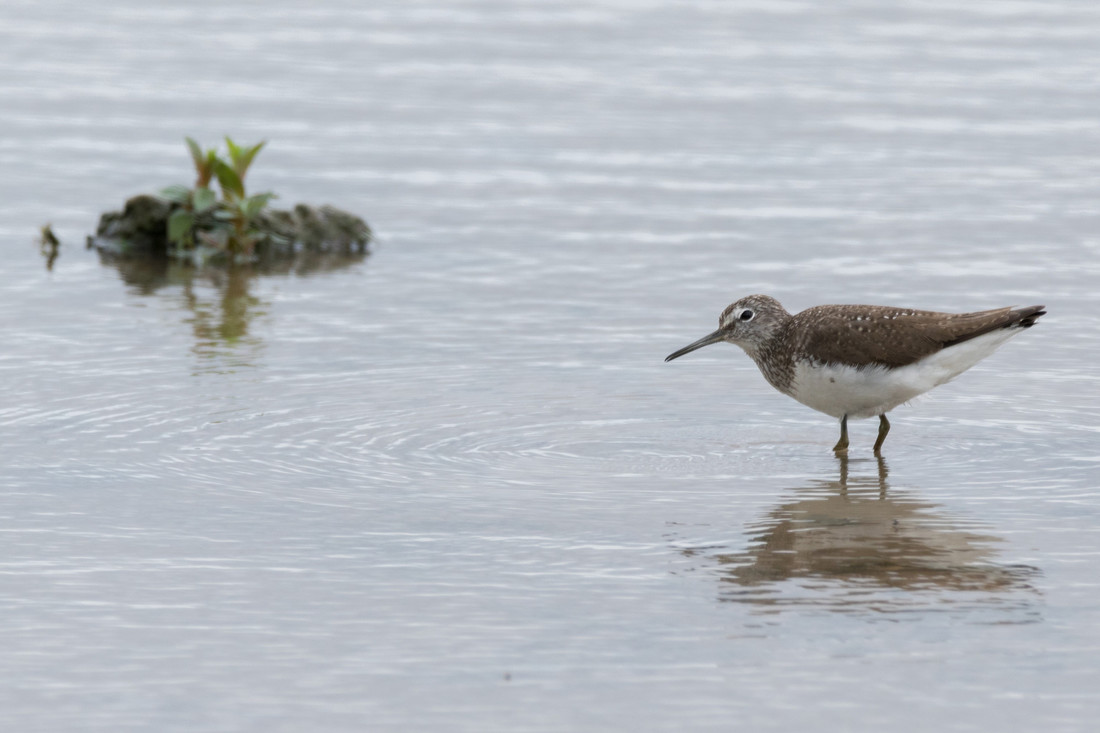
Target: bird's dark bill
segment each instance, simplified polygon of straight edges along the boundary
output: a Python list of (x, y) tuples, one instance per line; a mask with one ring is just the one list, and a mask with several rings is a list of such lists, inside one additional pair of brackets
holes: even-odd
[(674, 352), (666, 357), (665, 362), (670, 361), (698, 349), (711, 344), (719, 342), (724, 340), (724, 332), (720, 329)]

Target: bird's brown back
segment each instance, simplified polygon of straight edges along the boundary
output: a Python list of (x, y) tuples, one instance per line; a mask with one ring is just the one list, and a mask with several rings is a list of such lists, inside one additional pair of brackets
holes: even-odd
[(814, 307), (794, 315), (786, 325), (784, 336), (798, 356), (820, 362), (859, 366), (879, 365), (894, 367), (904, 366), (941, 350), (1001, 328), (1032, 326), (1045, 312), (1042, 305), (1019, 308), (1008, 307), (980, 312), (953, 314), (880, 306), (843, 305)]

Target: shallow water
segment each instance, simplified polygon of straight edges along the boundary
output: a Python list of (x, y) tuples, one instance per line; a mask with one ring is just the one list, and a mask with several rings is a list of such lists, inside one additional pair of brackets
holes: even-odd
[[(916, 4), (675, 4), (350, 3), (166, 6), (8, 3), (1, 14), (0, 236), (8, 258), (0, 288), (4, 552), (0, 574), (0, 718), (10, 730), (627, 730), (792, 729), (1091, 730), (1100, 707), (1099, 370), (1100, 185), (1096, 174), (1100, 11), (1080, 3)], [(835, 422), (773, 392), (739, 350), (718, 346), (666, 365), (663, 356), (710, 331), (728, 301), (766, 291), (794, 310), (825, 302), (870, 302), (955, 311), (1045, 302), (1050, 315), (955, 382), (896, 412), (882, 463), (871, 457), (875, 421), (853, 423), (851, 460), (834, 459)], [(254, 189), (361, 212), (380, 236), (369, 258), (250, 277), (105, 264), (81, 246), (100, 214), (133, 194), (188, 179), (184, 134), (211, 144), (222, 134), (270, 141), (252, 171)], [(50, 271), (33, 241), (48, 221), (64, 242)]]

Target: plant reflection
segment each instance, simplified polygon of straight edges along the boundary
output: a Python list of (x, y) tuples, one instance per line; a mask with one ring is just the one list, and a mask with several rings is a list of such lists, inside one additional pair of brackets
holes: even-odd
[(196, 353), (206, 356), (216, 352), (220, 345), (232, 347), (242, 345), (259, 346), (259, 341), (248, 338), (248, 328), (251, 321), (266, 312), (264, 302), (249, 293), (250, 273), (240, 268), (234, 268), (229, 270), (205, 272), (205, 278), (212, 286), (214, 297), (206, 297), (194, 275), (183, 283), (183, 300), (192, 315), (189, 320), (194, 332)]
[(247, 366), (262, 346), (261, 340), (250, 334), (250, 328), (256, 319), (267, 314), (270, 304), (250, 292), (259, 277), (290, 275), (304, 276), (342, 269), (363, 261), (367, 253), (342, 254), (307, 252), (290, 259), (250, 266), (198, 268), (167, 257), (143, 257), (121, 258), (100, 253), (101, 262), (116, 269), (124, 282), (139, 294), (149, 296), (175, 290), (181, 292), (180, 302), (188, 314), (185, 320), (192, 326), (194, 341), (193, 351), (198, 357), (228, 356), (233, 366)]
[(979, 533), (980, 528), (946, 516), (935, 505), (889, 489), (887, 464), (879, 457), (876, 477), (849, 478), (848, 458), (840, 458), (838, 480), (817, 482), (795, 491), (795, 498), (771, 510), (765, 518), (750, 528), (748, 548), (732, 552), (723, 547), (682, 547), (684, 557), (707, 558), (707, 565), (718, 570), (721, 600), (758, 604), (768, 607), (811, 605), (837, 611), (898, 611), (931, 604), (990, 604), (1029, 607), (1037, 593), (1029, 583), (1039, 570), (1026, 566), (1009, 566), (993, 563), (998, 538)]

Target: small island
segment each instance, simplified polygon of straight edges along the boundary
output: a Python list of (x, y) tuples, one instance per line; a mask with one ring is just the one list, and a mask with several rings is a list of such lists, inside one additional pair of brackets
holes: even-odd
[[(304, 254), (365, 255), (373, 234), (363, 219), (334, 207), (299, 204), (288, 210), (273, 209), (267, 205), (276, 196), (270, 192), (250, 194), (245, 189), (245, 175), (264, 143), (242, 147), (226, 136), (228, 154), (223, 156), (215, 149), (203, 150), (195, 140), (186, 138), (197, 175), (193, 186), (169, 186), (156, 195), (140, 194), (127, 200), (122, 210), (102, 213), (95, 235), (87, 238), (87, 246), (110, 258), (167, 257), (197, 265), (275, 264)], [(213, 189), (215, 180), (220, 192)]]

